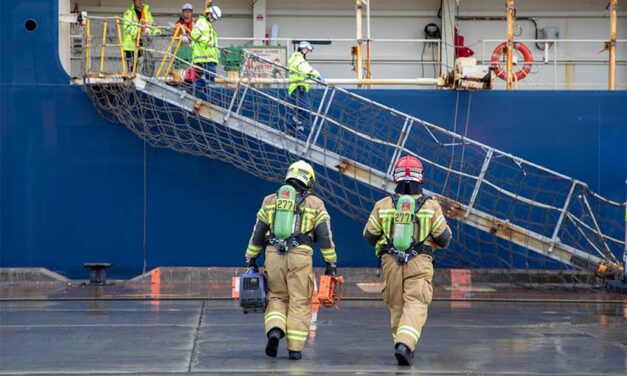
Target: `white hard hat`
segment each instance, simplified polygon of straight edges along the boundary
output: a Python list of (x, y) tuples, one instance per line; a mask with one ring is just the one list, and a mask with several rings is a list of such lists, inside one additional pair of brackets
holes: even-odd
[(311, 43), (307, 41), (300, 41), (300, 42), (298, 45), (298, 50), (302, 49), (306, 49), (305, 48), (311, 51), (313, 51), (313, 47)]
[(192, 4), (188, 3), (187, 3), (182, 6), (181, 10), (193, 10), (193, 8)]
[(211, 6), (204, 12), (210, 14), (212, 18), (218, 20), (222, 18), (222, 13), (221, 9), (217, 6)]

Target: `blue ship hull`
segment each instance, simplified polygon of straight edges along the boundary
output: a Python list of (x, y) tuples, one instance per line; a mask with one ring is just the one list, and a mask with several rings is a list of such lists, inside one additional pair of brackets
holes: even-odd
[[(0, 73), (1, 131), (0, 136), (0, 267), (43, 266), (72, 276), (80, 273), (84, 261), (106, 261), (114, 263), (113, 275), (126, 276), (137, 274), (146, 266), (240, 266), (256, 212), (263, 197), (277, 187), (217, 161), (149, 147), (124, 127), (101, 117), (79, 87), (71, 86), (58, 58), (56, 1), (31, 0), (0, 3), (2, 59)], [(362, 90), (359, 94), (529, 160), (588, 183), (593, 190), (613, 200), (623, 201), (625, 196), (627, 125), (627, 92), (583, 91), (498, 91), (470, 92), (415, 90)], [(373, 266), (377, 263), (371, 248), (361, 238), (362, 225), (330, 209), (341, 266)], [(23, 23), (26, 18), (36, 19), (38, 26), (33, 32), (26, 31)], [(481, 266), (498, 267), (486, 259)]]

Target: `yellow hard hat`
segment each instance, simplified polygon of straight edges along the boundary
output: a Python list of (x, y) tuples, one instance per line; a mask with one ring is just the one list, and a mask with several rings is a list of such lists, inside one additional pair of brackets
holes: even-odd
[(310, 164), (303, 160), (299, 160), (289, 166), (285, 180), (286, 182), (290, 179), (294, 179), (302, 183), (307, 189), (311, 189), (316, 179), (314, 169)]

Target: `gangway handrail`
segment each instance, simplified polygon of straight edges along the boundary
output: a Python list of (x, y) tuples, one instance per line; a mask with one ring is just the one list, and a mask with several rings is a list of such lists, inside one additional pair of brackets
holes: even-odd
[[(525, 164), (529, 166), (556, 176), (566, 180), (575, 181), (593, 195), (597, 198), (602, 200), (609, 204), (616, 206), (623, 207), (627, 206), (627, 202), (618, 202), (610, 200), (602, 196), (597, 194), (589, 188), (587, 184), (564, 174), (555, 171), (498, 149), (484, 144), (480, 142), (462, 136), (432, 123), (414, 117), (396, 109), (382, 104), (340, 87), (334, 87), (334, 89), (371, 104), (384, 108), (388, 111), (403, 117), (410, 117), (415, 121), (443, 133), (464, 143), (473, 144), (486, 150), (492, 150), (493, 152), (516, 161), (521, 164)], [(267, 64), (271, 64), (282, 69), (289, 69), (278, 64), (262, 56), (257, 55), (248, 51), (244, 51), (244, 54), (263, 61)], [(319, 86), (332, 86), (328, 83), (311, 77), (311, 80), (316, 82)]]

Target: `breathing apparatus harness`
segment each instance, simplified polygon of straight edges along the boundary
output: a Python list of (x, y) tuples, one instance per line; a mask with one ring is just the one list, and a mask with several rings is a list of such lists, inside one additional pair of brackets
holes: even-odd
[[(430, 246), (423, 244), (426, 238), (418, 242), (413, 236), (414, 230), (414, 226), (420, 226), (417, 215), (418, 212), (430, 197), (424, 194), (420, 197), (414, 200), (414, 211), (409, 213), (404, 213), (399, 210), (397, 206), (400, 199), (404, 197), (412, 197), (410, 196), (391, 195), (394, 207), (396, 210), (391, 226), (394, 233), (395, 231), (395, 223), (401, 219), (403, 215), (411, 215), (410, 221), (403, 221), (407, 224), (411, 223), (411, 242), (406, 250), (400, 250), (396, 249), (393, 241), (384, 234), (386, 241), (382, 246), (378, 253), (379, 263), (379, 268), (380, 270), (382, 256), (385, 254), (389, 254), (394, 257), (398, 265), (403, 265), (405, 264), (415, 257), (422, 254), (426, 254), (433, 257), (433, 251)], [(397, 236), (393, 234), (393, 239)]]
[[(300, 207), (308, 196), (313, 195), (310, 191), (306, 190), (295, 195), (292, 201), (288, 196), (287, 191), (294, 190), (294, 188), (288, 185), (283, 185), (277, 192), (277, 202), (274, 214), (273, 224), (270, 230), (269, 235), (266, 239), (266, 245), (273, 245), (278, 255), (284, 255), (292, 248), (298, 247), (301, 245), (313, 246), (313, 239), (309, 235), (314, 229), (304, 233), (296, 232), (294, 228), (296, 220), (296, 216), (300, 215), (301, 219), (305, 211)], [(287, 237), (277, 236), (277, 220), (281, 210), (288, 212), (292, 212), (285, 219), (291, 222), (291, 234)]]

